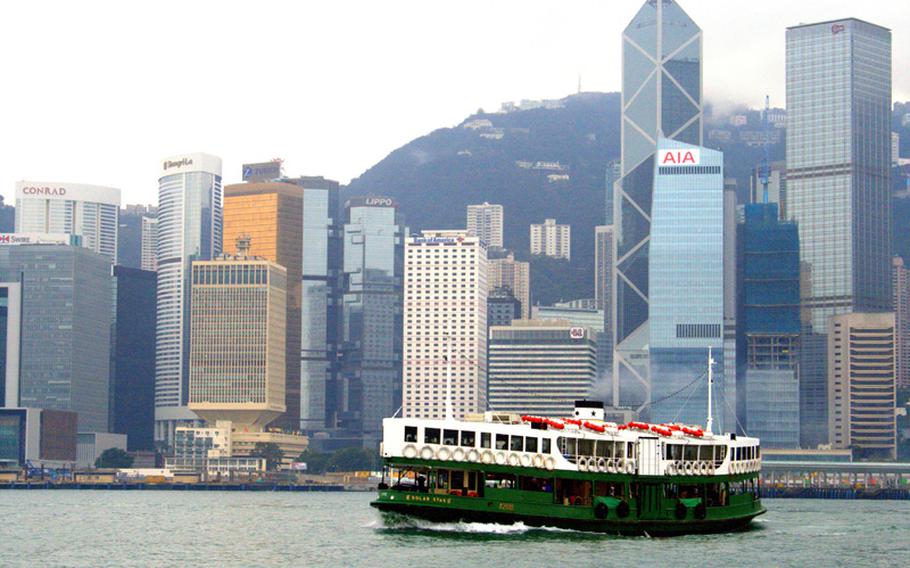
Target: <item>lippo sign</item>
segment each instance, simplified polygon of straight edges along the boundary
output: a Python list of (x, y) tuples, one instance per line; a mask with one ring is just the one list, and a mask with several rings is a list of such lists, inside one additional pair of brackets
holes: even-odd
[(669, 150), (659, 150), (657, 156), (659, 166), (690, 165), (700, 165), (700, 150), (696, 149), (671, 149)]

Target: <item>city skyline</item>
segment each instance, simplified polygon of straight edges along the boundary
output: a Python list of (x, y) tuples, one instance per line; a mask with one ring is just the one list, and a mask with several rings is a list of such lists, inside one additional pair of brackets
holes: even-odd
[[(292, 53), (299, 53), (313, 41), (342, 43), (340, 7), (301, 8), (305, 18), (326, 23), (315, 27), (316, 37), (298, 40), (297, 34), (275, 33), (303, 18), (270, 18), (275, 9), (247, 13), (223, 7), (215, 21), (225, 35), (244, 34), (251, 39), (236, 49), (219, 41), (202, 47), (198, 35), (173, 33), (169, 45), (154, 50), (142, 46), (146, 34), (165, 24), (185, 32), (209, 13), (203, 6), (180, 6), (181, 19), (173, 21), (172, 10), (156, 7), (143, 14), (150, 24), (139, 29), (109, 26), (111, 14), (95, 19), (79, 18), (78, 38), (66, 15), (67, 6), (60, 7), (60, 23), (48, 22), (45, 47), (32, 47), (29, 56), (3, 63), (4, 70), (29, 88), (9, 91), (0, 113), (8, 132), (16, 133), (1, 144), (6, 159), (0, 167), (0, 193), (11, 203), (13, 182), (23, 179), (72, 179), (123, 188), (123, 202), (154, 202), (157, 156), (199, 150), (224, 157), (227, 184), (239, 181), (239, 166), (243, 161), (284, 157), (290, 171), (323, 174), (344, 184), (402, 144), (441, 126), (453, 126), (478, 107), (495, 110), (501, 102), (526, 98), (559, 98), (576, 91), (579, 74), (583, 90), (618, 91), (620, 86), (619, 32), (640, 6), (634, 1), (599, 5), (577, 2), (556, 9), (504, 3), (486, 7), (481, 17), (471, 6), (450, 9), (445, 17), (462, 23), (447, 29), (458, 30), (479, 19), (496, 34), (466, 48), (435, 28), (434, 7), (415, 11), (412, 3), (360, 7), (364, 15), (350, 32), (367, 38), (382, 32), (368, 54), (342, 47), (322, 59), (303, 58), (305, 74), (325, 82), (326, 89), (309, 89), (306, 106), (293, 92), (261, 91), (243, 76), (250, 70), (285, 81)], [(705, 102), (718, 104), (739, 103), (759, 107), (766, 92), (775, 106), (784, 106), (784, 29), (789, 26), (852, 16), (893, 29), (895, 54), (910, 51), (910, 27), (896, 3), (803, 2), (798, 5), (750, 5), (747, 19), (730, 20), (728, 3), (701, 0), (684, 6), (705, 31)], [(166, 87), (153, 88), (149, 78), (164, 68), (171, 80), (214, 84), (227, 93), (213, 98), (203, 89), (174, 97)], [(381, 68), (404, 88), (362, 97), (360, 82), (374, 78)], [(404, 26), (400, 35), (366, 28), (373, 10), (400, 15), (393, 25)], [(13, 6), (11, 17), (26, 21), (39, 17), (42, 3)], [(27, 26), (11, 30), (0, 42), (8, 50), (27, 43)], [(894, 100), (910, 100), (910, 75), (897, 73), (894, 82)], [(61, 82), (89, 82), (89, 88), (56, 97)], [(416, 44), (429, 46), (416, 62), (402, 54)], [(174, 65), (190, 53), (206, 62), (200, 66)], [(314, 135), (300, 141), (289, 124), (302, 126)], [(257, 136), (243, 136), (251, 116), (255, 116)], [(137, 105), (147, 110), (123, 121), (121, 117)], [(102, 73), (107, 64), (116, 64), (118, 75)], [(116, 54), (106, 48), (113, 40), (122, 47)], [(182, 138), (176, 143), (172, 133), (179, 123)], [(96, 166), (102, 155), (107, 165), (101, 173)], [(334, 106), (345, 109), (345, 114), (324, 111)], [(364, 125), (357, 132), (342, 125)], [(525, 57), (514, 59), (516, 46)], [(422, 18), (428, 24), (414, 32)]]

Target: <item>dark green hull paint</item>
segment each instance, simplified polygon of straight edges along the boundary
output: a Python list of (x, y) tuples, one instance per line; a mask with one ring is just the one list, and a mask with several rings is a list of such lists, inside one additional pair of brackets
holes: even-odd
[[(690, 507), (685, 518), (677, 519), (674, 515), (677, 499), (664, 499), (658, 509), (639, 511), (635, 500), (629, 500), (630, 510), (628, 516), (620, 518), (615, 507), (610, 507), (605, 519), (597, 519), (593, 506), (560, 504), (552, 502), (552, 494), (508, 489), (486, 488), (483, 496), (473, 497), (383, 489), (371, 506), (388, 515), (401, 515), (437, 522), (473, 522), (503, 524), (523, 523), (534, 527), (550, 527), (624, 535), (668, 536), (727, 532), (745, 529), (755, 517), (765, 512), (760, 500), (747, 494), (730, 496), (730, 503), (722, 507), (708, 507), (704, 519), (697, 519)], [(387, 465), (398, 468), (409, 466), (516, 474), (541, 477), (579, 480), (636, 482), (641, 484), (731, 482), (756, 478), (758, 473), (708, 477), (702, 476), (640, 477), (635, 475), (521, 468), (502, 465), (444, 461), (394, 458), (385, 460)]]
[(579, 519), (559, 517), (548, 517), (500, 512), (433, 507), (400, 503), (394, 503), (378, 500), (370, 504), (384, 514), (399, 515), (440, 523), (463, 522), (472, 522), (511, 525), (519, 522), (532, 527), (545, 527), (630, 536), (650, 536), (655, 537), (732, 532), (746, 529), (754, 517), (764, 513), (765, 509), (761, 508), (750, 515), (736, 518), (677, 521), (640, 520), (632, 518), (634, 513), (624, 520), (613, 520)]

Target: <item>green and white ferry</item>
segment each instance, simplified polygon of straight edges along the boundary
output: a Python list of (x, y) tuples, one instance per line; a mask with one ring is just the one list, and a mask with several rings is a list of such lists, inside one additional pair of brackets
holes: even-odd
[(614, 423), (605, 421), (602, 402), (579, 401), (572, 417), (556, 418), (488, 412), (461, 420), (443, 419), (386, 418), (383, 423), (384, 478), (373, 506), (387, 517), (405, 516), (441, 522), (517, 523), (628, 535), (672, 535), (731, 531), (745, 528), (755, 517), (765, 512), (760, 500), (759, 473), (761, 468), (759, 439), (711, 432), (710, 404), (707, 429), (681, 424)]

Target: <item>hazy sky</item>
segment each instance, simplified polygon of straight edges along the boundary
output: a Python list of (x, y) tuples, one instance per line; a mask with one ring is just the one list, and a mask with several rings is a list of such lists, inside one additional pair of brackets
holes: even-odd
[[(575, 91), (580, 73), (584, 90), (619, 91), (621, 31), (643, 3), (639, 0), (483, 0), (248, 2), (147, 1), (83, 2), (20, 1), (4, 3), (0, 64), (4, 86), (0, 94), (0, 192), (11, 201), (15, 180), (84, 182), (120, 187), (125, 203), (156, 202), (159, 159), (177, 153), (204, 151), (223, 157), (225, 183), (240, 180), (240, 163), (282, 157), (288, 174), (324, 175), (346, 183), (405, 142), (439, 127), (452, 126), (479, 107), (496, 111), (502, 101), (561, 97)], [(779, 107), (784, 104), (784, 33), (787, 25), (853, 16), (893, 29), (894, 101), (910, 100), (910, 3), (894, 0), (682, 0), (681, 5), (704, 31), (704, 83), (706, 99), (713, 102), (735, 101), (760, 107), (767, 92)]]

